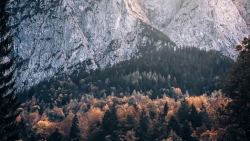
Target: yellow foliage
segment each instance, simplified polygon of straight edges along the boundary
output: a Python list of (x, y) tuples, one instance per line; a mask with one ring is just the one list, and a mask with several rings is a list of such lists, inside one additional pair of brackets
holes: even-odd
[(201, 95), (203, 96), (189, 97), (186, 98), (186, 99), (189, 105), (189, 107), (193, 104), (198, 112), (202, 112), (201, 111), (200, 109), (202, 108), (202, 103), (205, 105), (207, 105), (207, 99), (205, 95)]
[(167, 114), (167, 116), (165, 116), (165, 120), (168, 122), (170, 118), (174, 115), (174, 111), (173, 110), (169, 110)]
[(29, 116), (29, 123), (32, 127), (33, 126), (40, 120), (40, 114), (39, 116), (38, 112), (34, 112), (36, 113), (30, 113)]
[[(168, 121), (172, 115), (176, 116), (177, 112), (181, 105), (181, 101), (185, 98), (190, 106), (193, 104), (196, 108), (199, 113), (203, 103), (205, 107), (212, 125), (212, 131), (207, 131), (202, 128), (196, 128), (202, 131), (198, 133), (201, 133), (200, 140), (214, 140), (218, 138), (218, 133), (222, 133), (224, 129), (214, 128), (218, 120), (219, 115), (217, 111), (224, 106), (221, 105), (225, 106), (232, 100), (227, 98), (223, 95), (221, 91), (214, 91), (211, 96), (203, 95), (194, 97), (190, 97), (187, 95), (182, 95), (180, 88), (174, 88), (173, 90), (180, 99), (176, 101), (174, 98), (170, 98), (166, 96), (160, 99), (154, 100), (135, 91), (133, 96), (127, 97), (118, 98), (114, 96), (109, 96), (105, 99), (94, 99), (89, 103), (78, 102), (77, 100), (71, 100), (64, 108), (68, 114), (63, 120), (62, 122), (54, 123), (49, 122), (47, 115), (45, 113), (49, 114), (64, 115), (62, 108), (59, 108), (55, 106), (53, 110), (46, 109), (44, 114), (40, 117), (37, 111), (32, 113), (28, 113), (26, 108), (22, 109), (22, 113), (20, 117), (19, 115), (16, 120), (20, 122), (23, 117), (24, 121), (29, 121), (30, 125), (32, 126), (32, 130), (35, 134), (39, 134), (46, 137), (51, 133), (57, 128), (65, 135), (69, 135), (70, 130), (72, 122), (72, 118), (76, 115), (71, 112), (76, 112), (79, 122), (79, 126), (81, 130), (81, 136), (86, 137), (94, 131), (100, 128), (96, 128), (97, 122), (101, 123), (104, 113), (112, 107), (115, 101), (120, 104), (114, 105), (116, 107), (119, 124), (118, 126), (125, 126), (129, 127), (135, 126), (135, 127), (139, 124), (139, 120), (142, 110), (145, 110), (148, 116), (154, 117), (155, 118), (149, 121), (149, 127), (148, 131), (151, 133), (160, 131), (160, 127), (162, 123), (159, 120), (159, 115), (163, 112), (165, 103), (167, 102), (169, 109), (167, 115), (165, 116), (165, 120)], [(23, 107), (29, 106), (34, 108), (32, 109), (39, 109), (34, 102), (37, 99), (33, 98), (32, 100), (23, 104), (22, 103)], [(128, 131), (125, 136), (125, 140), (131, 141), (135, 140), (134, 131)], [(171, 132), (171, 136), (167, 140), (180, 139), (174, 132)], [(75, 111), (80, 108), (80, 111)], [(90, 108), (87, 107), (91, 104)]]
[(55, 131), (56, 123), (52, 123), (48, 121), (41, 121), (41, 120), (37, 122), (36, 125), (35, 124), (32, 128), (32, 131), (34, 131), (36, 135), (42, 136), (45, 137), (49, 137), (50, 134)]
[(16, 117), (16, 122), (21, 122), (22, 117), (19, 115)]
[(221, 128), (220, 128), (216, 131), (210, 131), (208, 130), (202, 134), (201, 133), (200, 139), (203, 141), (217, 141), (219, 136), (221, 136), (219, 135), (225, 131), (225, 129)]
[(41, 121), (48, 121), (48, 117), (47, 117), (46, 113), (43, 113), (42, 118), (41, 116)]
[(98, 101), (95, 97), (91, 102), (91, 105), (96, 105), (94, 104), (98, 103)]
[(89, 126), (94, 126), (98, 123), (96, 122), (100, 122), (101, 124), (104, 113), (99, 109), (101, 108), (91, 107), (87, 114), (88, 114), (88, 118)]
[(173, 89), (174, 93), (178, 96), (181, 96), (182, 94), (182, 92), (180, 88), (175, 88)]
[(53, 110), (51, 110), (51, 114), (52, 113), (59, 116), (63, 116), (64, 117), (65, 116), (63, 111), (62, 108), (57, 108), (59, 107), (54, 106)]
[(102, 109), (105, 113), (108, 109), (109, 111), (109, 106), (106, 104)]
[(73, 119), (75, 115), (70, 111), (70, 112), (66, 117), (66, 119), (65, 117), (61, 123), (60, 124), (61, 129), (62, 127), (62, 132), (67, 135), (68, 134), (69, 134), (72, 123), (72, 119)]
[(136, 141), (135, 132), (130, 130), (131, 131), (127, 131), (125, 138), (125, 141)]
[(127, 105), (129, 104), (125, 104), (120, 106), (117, 108), (117, 116), (120, 123), (121, 124), (127, 126), (131, 126), (132, 123), (134, 127), (136, 125), (139, 123), (139, 114), (135, 109), (134, 107), (130, 106)]

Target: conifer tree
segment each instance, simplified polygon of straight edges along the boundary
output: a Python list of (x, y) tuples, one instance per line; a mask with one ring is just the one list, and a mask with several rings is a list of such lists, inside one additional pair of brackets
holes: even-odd
[(123, 141), (123, 139), (121, 139), (121, 138), (118, 131), (115, 130), (111, 135), (110, 137), (110, 141)]
[(202, 119), (202, 123), (204, 123), (206, 125), (207, 129), (211, 130), (211, 122), (209, 118), (208, 114), (206, 110), (206, 108), (203, 102), (202, 105), (201, 111)]
[(168, 125), (165, 123), (164, 122), (161, 126), (161, 130), (159, 135), (158, 138), (160, 140), (167, 139), (167, 138), (169, 135)]
[(177, 120), (175, 116), (171, 116), (171, 117), (168, 123), (167, 127), (168, 133), (172, 130), (171, 129), (178, 135), (180, 135), (180, 124), (178, 120)]
[(5, 9), (8, 3), (8, 0), (1, 0), (0, 3), (0, 137), (1, 141), (9, 140), (13, 140), (17, 139), (18, 134), (15, 130), (16, 126), (15, 120), (18, 115), (17, 111), (16, 111), (19, 105), (19, 102), (16, 95), (15, 96), (15, 91), (14, 86), (15, 82), (13, 78), (14, 70), (15, 72), (14, 58), (10, 56), (13, 46), (13, 41), (11, 33), (11, 28), (8, 24), (9, 19), (10, 15)]
[(53, 132), (50, 136), (48, 141), (61, 141), (62, 139), (62, 135), (59, 131), (57, 127), (55, 130), (55, 132)]
[(191, 136), (193, 130), (188, 121), (186, 119), (185, 122), (184, 121), (182, 128), (181, 126), (181, 130), (180, 134), (181, 138), (185, 141), (194, 141), (199, 140)]
[(198, 127), (202, 126), (202, 117), (200, 113), (198, 113), (198, 112), (193, 104), (192, 104), (190, 108), (191, 110), (189, 111), (191, 111), (189, 115), (189, 121), (191, 121), (192, 125), (192, 126), (195, 130), (197, 126)]
[(178, 116), (179, 121), (181, 124), (185, 122), (185, 121), (188, 117), (189, 113), (189, 108), (188, 103), (185, 98), (181, 103), (181, 106), (177, 113), (177, 118)]
[(237, 45), (236, 47), (236, 51), (240, 51), (237, 60), (234, 64), (230, 72), (227, 77), (223, 80), (222, 81), (223, 92), (232, 99), (232, 102), (231, 102), (227, 105), (225, 114), (229, 117), (226, 123), (228, 126), (229, 124), (228, 130), (225, 136), (228, 138), (229, 134), (231, 136), (230, 140), (250, 140), (250, 117), (249, 113), (250, 109), (250, 58), (250, 34), (249, 37), (246, 37), (242, 40), (241, 45)]
[(164, 106), (164, 116), (166, 116), (168, 112), (169, 109), (167, 101)]
[(118, 121), (116, 112), (116, 108), (114, 106), (112, 107), (111, 108), (111, 109), (106, 111), (103, 117), (102, 122), (101, 128), (102, 130), (102, 135), (100, 136), (103, 136), (103, 140), (105, 136), (110, 135), (117, 129)]
[(148, 134), (147, 130), (148, 132), (149, 122), (149, 118), (146, 114), (146, 111), (143, 109), (140, 116), (139, 127), (138, 132), (137, 130), (136, 135), (138, 139), (137, 141), (147, 141), (148, 139)]
[(70, 131), (70, 141), (80, 141), (81, 139), (80, 135), (80, 131), (78, 123), (78, 119), (76, 115), (75, 116), (72, 121), (72, 125)]

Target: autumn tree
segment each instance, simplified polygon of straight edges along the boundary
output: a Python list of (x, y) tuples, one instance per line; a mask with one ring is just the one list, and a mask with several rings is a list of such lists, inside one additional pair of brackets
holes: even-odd
[(19, 104), (17, 96), (15, 94), (15, 90), (14, 88), (15, 82), (13, 78), (13, 75), (15, 71), (14, 59), (10, 54), (13, 48), (13, 39), (11, 31), (12, 28), (8, 23), (10, 17), (10, 13), (6, 12), (6, 5), (8, 4), (8, 0), (1, 0), (0, 3), (0, 137), (2, 141), (9, 140), (13, 140), (17, 139), (17, 131), (15, 130), (16, 126), (15, 120), (18, 115), (16, 111)]

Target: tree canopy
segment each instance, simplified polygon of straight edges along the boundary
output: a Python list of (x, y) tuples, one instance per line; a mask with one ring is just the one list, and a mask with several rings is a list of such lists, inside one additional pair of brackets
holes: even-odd
[(228, 119), (226, 120), (226, 124), (229, 125), (227, 132), (225, 136), (225, 140), (229, 138), (230, 135), (231, 139), (250, 140), (250, 117), (249, 113), (250, 109), (250, 35), (249, 37), (245, 37), (241, 42), (241, 44), (236, 46), (236, 51), (240, 51), (238, 57), (231, 70), (227, 77), (222, 81), (223, 90), (227, 96), (228, 96), (233, 100), (227, 105), (226, 109), (227, 109), (224, 114), (228, 115)]
[(17, 139), (17, 135), (18, 135), (17, 131), (14, 130), (16, 126), (15, 121), (15, 120), (18, 115), (16, 111), (19, 105), (18, 99), (16, 95), (15, 96), (15, 91), (14, 87), (15, 83), (13, 76), (15, 69), (14, 59), (11, 55), (11, 52), (13, 48), (11, 28), (8, 23), (10, 16), (10, 14), (5, 10), (7, 3), (8, 5), (8, 0), (1, 0), (0, 3), (0, 136), (1, 140), (5, 141), (6, 140), (13, 140)]

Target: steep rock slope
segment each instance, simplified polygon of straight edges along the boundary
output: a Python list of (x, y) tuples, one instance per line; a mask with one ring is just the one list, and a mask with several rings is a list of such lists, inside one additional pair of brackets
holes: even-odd
[[(15, 39), (16, 49), (16, 53), (19, 58), (19, 68), (17, 72), (17, 83), (18, 87), (28, 87), (33, 85), (44, 79), (52, 77), (58, 73), (69, 73), (82, 66), (86, 66), (87, 70), (91, 69), (102, 68), (108, 65), (112, 65), (121, 61), (140, 55), (139, 48), (150, 44), (154, 47), (158, 48), (164, 46), (169, 40), (168, 35), (175, 43), (171, 42), (172, 46), (184, 46), (195, 46), (201, 48), (218, 50), (229, 56), (234, 57), (235, 55), (233, 51), (234, 45), (245, 35), (249, 33), (245, 22), (249, 20), (248, 12), (248, 8), (244, 6), (250, 0), (241, 0), (237, 2), (230, 0), (128, 0), (46, 0), (12, 0), (10, 5), (11, 9), (15, 16), (12, 21), (20, 24), (17, 28), (17, 35)], [(164, 36), (164, 41), (160, 38)]]
[[(69, 73), (82, 65), (86, 66), (88, 70), (90, 69), (103, 68), (107, 65), (112, 65), (118, 62), (129, 59), (137, 54), (139, 47), (151, 40), (148, 34), (143, 33), (149, 21), (136, 0), (110, 0), (88, 1), (78, 0), (32, 1), (27, 0), (25, 1), (11, 1), (15, 8), (13, 12), (17, 12), (15, 21), (20, 22), (18, 29), (18, 35), (15, 41), (20, 62), (20, 67), (17, 76), (17, 85), (20, 87), (28, 87), (34, 85), (43, 79), (52, 77), (57, 73)], [(159, 47), (157, 40), (154, 44)]]
[(233, 2), (236, 6), (239, 11), (239, 12), (248, 24), (250, 23), (250, 0), (233, 0)]
[(249, 13), (249, 7), (247, 10), (247, 6), (249, 6), (249, 0), (242, 0), (238, 1), (226, 0), (175, 0), (177, 1), (169, 0), (139, 0), (143, 6), (145, 11), (153, 25), (171, 38), (175, 42), (180, 46), (193, 46), (205, 49), (213, 49), (224, 52), (222, 53), (233, 58), (235, 57), (234, 46), (239, 42), (241, 38), (249, 33), (249, 30), (246, 25), (246, 22), (250, 20), (248, 13)]

